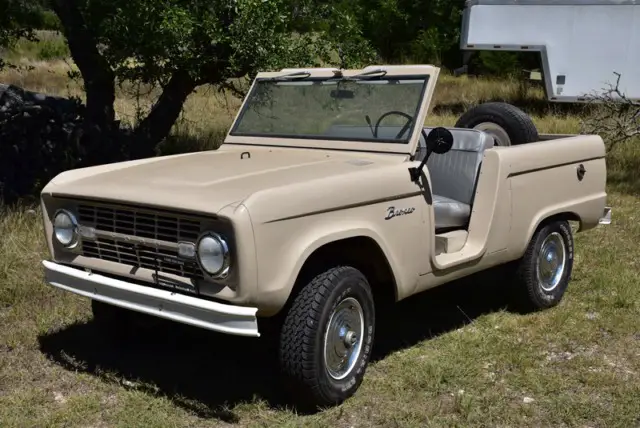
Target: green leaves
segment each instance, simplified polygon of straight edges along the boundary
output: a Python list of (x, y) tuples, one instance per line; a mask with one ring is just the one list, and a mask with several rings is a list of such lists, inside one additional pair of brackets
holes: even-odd
[[(332, 44), (324, 38), (320, 28), (319, 10), (312, 1), (272, 0), (192, 0), (84, 0), (82, 10), (87, 25), (93, 29), (97, 43), (102, 47), (101, 51), (119, 78), (164, 85), (176, 70), (186, 71), (199, 83), (220, 83), (230, 78), (251, 75), (258, 70), (297, 66), (312, 66), (328, 60)], [(346, 41), (344, 33), (341, 41)]]
[(361, 37), (370, 43), (385, 62), (402, 62), (406, 61), (438, 64), (455, 63), (459, 60), (459, 34), (464, 0), (343, 0), (336, 3), (346, 15), (353, 16), (361, 32)]
[[(113, 129), (114, 117), (115, 83), (126, 81), (145, 84), (162, 89), (149, 113), (138, 121), (134, 134), (136, 141), (152, 147), (168, 134), (189, 94), (199, 85), (208, 84), (231, 90), (237, 95), (242, 95), (235, 82), (240, 78), (252, 78), (258, 71), (292, 67), (330, 65), (356, 66), (370, 61), (374, 55), (363, 35), (359, 23), (347, 9), (333, 1), (293, 0), (0, 0), (0, 43), (6, 43), (11, 37), (32, 36), (29, 11), (41, 9), (39, 2), (50, 3), (59, 19), (72, 56), (83, 78), (87, 102), (86, 128), (98, 133)], [(340, 55), (335, 54), (339, 47)]]

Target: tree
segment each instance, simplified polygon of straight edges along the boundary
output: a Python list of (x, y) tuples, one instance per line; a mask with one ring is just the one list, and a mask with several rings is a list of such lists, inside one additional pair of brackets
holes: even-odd
[(585, 97), (588, 108), (593, 112), (581, 124), (583, 133), (600, 135), (608, 145), (610, 151), (618, 144), (640, 137), (640, 101), (630, 99), (620, 88), (621, 73), (614, 72), (616, 79), (615, 83), (610, 83), (600, 91), (595, 91)]
[(455, 67), (460, 66), (459, 37), (465, 0), (341, 0), (338, 7), (355, 18), (364, 38), (372, 45), (385, 62), (404, 62), (409, 58), (415, 61)]
[(51, 6), (59, 19), (71, 53), (83, 79), (86, 96), (85, 139), (92, 142), (92, 151), (103, 159), (98, 144), (116, 131), (114, 104), (116, 82), (125, 80), (153, 85), (161, 88), (161, 94), (146, 116), (136, 126), (130, 137), (137, 156), (149, 155), (154, 146), (167, 136), (180, 113), (187, 97), (200, 85), (209, 84), (239, 92), (232, 80), (255, 74), (257, 70), (291, 66), (316, 65), (329, 59), (331, 44), (325, 41), (337, 40), (342, 26), (327, 40), (317, 31), (321, 13), (310, 0), (51, 0)]
[[(9, 47), (20, 38), (25, 38), (31, 40), (35, 40), (34, 28), (38, 26), (41, 22), (41, 10), (39, 4), (32, 0), (2, 0), (0, 3), (0, 48)], [(0, 57), (0, 69), (6, 64)]]

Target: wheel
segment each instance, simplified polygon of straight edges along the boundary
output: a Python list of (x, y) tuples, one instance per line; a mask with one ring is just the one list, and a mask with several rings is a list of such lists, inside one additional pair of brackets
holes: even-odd
[(466, 112), (456, 122), (455, 127), (464, 128), (471, 128), (481, 130), (493, 136), (495, 140), (495, 144), (501, 146), (507, 146), (539, 141), (538, 132), (531, 118), (524, 112), (511, 104), (499, 102), (490, 102), (477, 105)]
[(373, 298), (368, 281), (362, 273), (353, 267), (342, 266), (329, 269), (314, 278), (304, 286), (295, 297), (285, 317), (280, 334), (279, 361), (289, 388), (301, 405), (319, 407), (339, 404), (354, 394), (362, 382), (371, 353), (375, 327), (375, 312)]
[(132, 312), (126, 309), (95, 300), (91, 300), (91, 304), (93, 316), (93, 321), (102, 336), (110, 340), (122, 341), (130, 338), (134, 315)]
[(530, 312), (549, 308), (555, 306), (561, 301), (568, 286), (571, 277), (574, 257), (574, 244), (570, 224), (566, 221), (553, 221), (545, 224), (536, 231), (529, 244), (524, 255), (516, 265), (515, 276), (515, 283), (512, 289), (515, 293), (514, 305), (525, 312)]

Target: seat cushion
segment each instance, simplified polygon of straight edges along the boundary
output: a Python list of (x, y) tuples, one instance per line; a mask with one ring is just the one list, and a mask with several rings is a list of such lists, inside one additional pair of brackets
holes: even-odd
[(442, 196), (433, 194), (433, 203), (435, 219), (435, 229), (456, 228), (467, 226), (470, 216), (470, 205)]

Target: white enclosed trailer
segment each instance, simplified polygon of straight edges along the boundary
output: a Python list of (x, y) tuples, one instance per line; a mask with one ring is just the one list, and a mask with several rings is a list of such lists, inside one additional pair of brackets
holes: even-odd
[(544, 1), (524, 0), (468, 0), (464, 12), (460, 45), (463, 51), (482, 50), (531, 51), (540, 52), (543, 78), (548, 100), (560, 102), (580, 102), (585, 100), (585, 95), (600, 91), (617, 80), (616, 72), (621, 75), (619, 89), (629, 98), (640, 99), (640, 0), (548, 0)]

